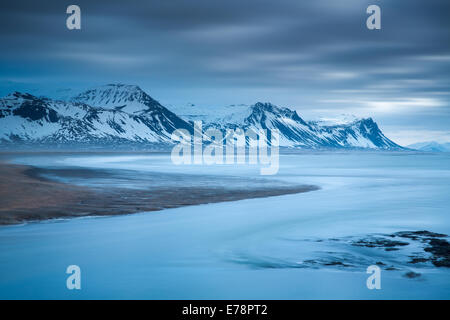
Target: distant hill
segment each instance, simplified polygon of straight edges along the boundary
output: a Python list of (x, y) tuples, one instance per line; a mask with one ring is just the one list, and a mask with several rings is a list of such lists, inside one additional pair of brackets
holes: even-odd
[(431, 141), (427, 142), (423, 142), (412, 144), (407, 146), (408, 148), (422, 151), (431, 152), (450, 152), (450, 142), (448, 143), (439, 143), (434, 141)]

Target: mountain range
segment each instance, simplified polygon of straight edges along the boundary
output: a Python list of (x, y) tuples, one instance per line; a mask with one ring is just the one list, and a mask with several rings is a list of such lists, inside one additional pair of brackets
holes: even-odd
[(408, 148), (426, 152), (450, 152), (450, 144), (449, 142), (445, 143), (440, 143), (433, 141), (429, 141), (427, 142), (423, 142), (412, 144), (407, 146)]
[(222, 130), (240, 128), (245, 129), (265, 129), (269, 130), (278, 129), (280, 133), (280, 146), (285, 147), (308, 149), (339, 149), (354, 148), (392, 150), (404, 149), (386, 137), (375, 122), (370, 118), (353, 120), (348, 122), (334, 124), (303, 120), (295, 111), (268, 103), (257, 103), (253, 105), (236, 105), (218, 108), (203, 109), (190, 105), (169, 110), (151, 97), (136, 85), (110, 84), (91, 89), (65, 100), (56, 100), (45, 97), (39, 97), (26, 93), (14, 92), (0, 99), (0, 145), (10, 145), (32, 144), (61, 145), (67, 144), (111, 146), (124, 145), (172, 145), (171, 134), (175, 129), (183, 129), (193, 132), (193, 121), (202, 119), (205, 128), (216, 128)]

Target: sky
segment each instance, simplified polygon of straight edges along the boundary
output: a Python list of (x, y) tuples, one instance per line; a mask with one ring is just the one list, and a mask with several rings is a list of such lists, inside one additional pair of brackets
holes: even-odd
[[(74, 0), (16, 0), (0, 2), (0, 96), (15, 90), (52, 96), (110, 83), (136, 84), (167, 107), (191, 104), (212, 108), (232, 104), (251, 104), (261, 101), (295, 109), (303, 119), (333, 119), (348, 115), (373, 118), (388, 137), (403, 145), (430, 140), (450, 142), (450, 0), (276, 0), (162, 0), (140, 1), (98, 0), (94, 1)], [(81, 30), (69, 30), (66, 26), (66, 7), (76, 3), (81, 9)], [(373, 3), (381, 8), (381, 30), (370, 30), (366, 27), (367, 7)]]

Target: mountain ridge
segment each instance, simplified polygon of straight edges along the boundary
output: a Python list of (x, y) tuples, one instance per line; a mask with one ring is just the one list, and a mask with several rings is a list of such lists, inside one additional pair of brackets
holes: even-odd
[(450, 142), (445, 143), (441, 143), (434, 141), (428, 141), (424, 142), (421, 142), (412, 144), (407, 146), (409, 148), (416, 150), (427, 152), (450, 152)]
[[(121, 84), (109, 84), (87, 90), (66, 101), (34, 96), (28, 93), (14, 92), (0, 99), (0, 142), (5, 143), (18, 143), (22, 142), (100, 144), (128, 143), (157, 144), (172, 144), (171, 135), (174, 130), (183, 129), (193, 133), (193, 118), (178, 115), (162, 105), (137, 86)], [(204, 127), (223, 130), (240, 128), (246, 130), (278, 130), (280, 134), (280, 146), (305, 149), (340, 149), (345, 148), (395, 150), (405, 149), (386, 138), (372, 118), (359, 119), (347, 124), (323, 125), (317, 122), (303, 120), (296, 111), (269, 103), (258, 102), (252, 106), (240, 105), (222, 110), (217, 109), (216, 119), (198, 114), (195, 120), (205, 120)], [(227, 112), (232, 109), (236, 114)]]

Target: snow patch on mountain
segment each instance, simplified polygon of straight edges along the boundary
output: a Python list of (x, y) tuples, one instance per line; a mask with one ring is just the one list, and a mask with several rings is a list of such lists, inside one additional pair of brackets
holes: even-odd
[(192, 103), (189, 103), (183, 106), (172, 106), (171, 109), (173, 111), (178, 115), (187, 121), (202, 121), (206, 123), (212, 124), (231, 123), (240, 124), (250, 115), (252, 110), (250, 105), (240, 104), (231, 105), (219, 107), (217, 106), (198, 106)]
[(76, 96), (71, 99), (72, 102), (79, 102), (87, 104), (91, 106), (104, 109), (121, 111), (132, 114), (140, 114), (152, 111), (152, 109), (164, 108), (155, 100), (148, 95), (139, 87), (135, 85), (115, 84), (107, 84), (109, 85), (100, 86), (86, 91)]
[(318, 119), (309, 121), (309, 122), (324, 126), (344, 125), (352, 123), (358, 120), (359, 120), (355, 115), (349, 114), (341, 114), (341, 115), (333, 117), (321, 117)]

